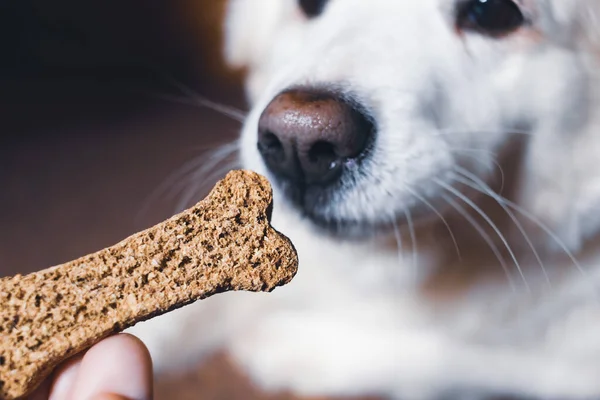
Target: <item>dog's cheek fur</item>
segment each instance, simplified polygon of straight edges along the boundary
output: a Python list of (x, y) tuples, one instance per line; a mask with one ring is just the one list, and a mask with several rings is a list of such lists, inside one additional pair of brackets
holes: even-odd
[[(265, 7), (259, 7), (254, 0), (229, 0), (225, 24), (225, 40), (224, 53), (226, 60), (232, 67), (241, 68), (250, 67), (260, 62), (269, 46), (275, 38), (284, 14), (288, 11), (290, 1), (264, 0), (270, 4)], [(262, 21), (259, 25), (256, 21)]]
[(585, 40), (593, 51), (597, 53), (600, 52), (600, 1), (596, 0), (585, 0), (580, 8), (581, 25), (583, 29)]
[[(555, 0), (548, 0), (540, 3), (541, 13), (543, 26), (546, 28), (546, 33), (551, 37), (555, 34), (559, 34), (562, 38), (563, 44), (566, 38), (568, 43), (595, 52), (600, 51), (600, 1), (596, 0), (573, 0), (569, 1)], [(568, 31), (571, 35), (565, 35)]]
[(251, 104), (257, 101), (272, 77), (273, 72), (270, 59), (273, 53), (278, 54), (278, 59), (285, 58), (286, 54), (293, 55), (297, 49), (301, 28), (306, 19), (298, 8), (296, 0), (229, 0), (227, 15), (224, 26), (224, 56), (227, 63), (234, 68), (243, 69), (247, 72), (246, 81), (246, 91)]
[[(532, 225), (543, 224), (556, 235), (544, 235), (547, 247), (562, 252), (567, 248), (574, 252), (579, 251), (585, 243), (600, 232), (600, 175), (595, 160), (600, 149), (600, 139), (597, 133), (600, 128), (600, 117), (596, 116), (600, 101), (595, 82), (598, 78), (599, 61), (597, 52), (600, 48), (598, 19), (600, 8), (600, 0), (579, 0), (571, 2), (553, 0), (539, 3), (542, 19), (539, 24), (546, 30), (548, 42), (561, 44), (553, 49), (546, 49), (545, 56), (529, 63), (527, 68), (539, 71), (538, 78), (523, 83), (524, 87), (529, 86), (524, 104), (529, 104), (528, 113), (535, 116), (536, 120), (521, 176), (520, 194), (516, 201), (531, 213), (538, 221)], [(555, 42), (553, 35), (562, 34), (559, 41)], [(560, 79), (551, 79), (552, 75)]]

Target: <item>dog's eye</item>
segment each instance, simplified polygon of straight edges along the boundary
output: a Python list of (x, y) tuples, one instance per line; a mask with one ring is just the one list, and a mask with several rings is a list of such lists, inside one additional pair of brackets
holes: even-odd
[(328, 0), (299, 0), (299, 4), (304, 13), (309, 17), (315, 17), (321, 14)]
[(514, 31), (524, 24), (525, 19), (518, 5), (512, 0), (468, 0), (458, 8), (457, 19), (457, 25), (459, 29), (475, 31), (491, 36), (500, 36)]

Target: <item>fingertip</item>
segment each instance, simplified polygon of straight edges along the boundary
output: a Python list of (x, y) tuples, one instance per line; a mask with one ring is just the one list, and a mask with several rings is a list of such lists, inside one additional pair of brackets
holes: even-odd
[(98, 395), (102, 399), (111, 399), (150, 400), (152, 396), (152, 363), (150, 355), (145, 345), (136, 337), (129, 334), (119, 334), (104, 340), (91, 348), (84, 356), (73, 392), (73, 399), (96, 399)]
[(49, 392), (48, 400), (65, 400), (69, 399), (71, 390), (72, 390), (75, 384), (77, 375), (84, 355), (78, 355), (65, 362), (54, 372), (52, 381)]
[(130, 400), (123, 396), (115, 394), (108, 393), (104, 393), (93, 397), (91, 400)]

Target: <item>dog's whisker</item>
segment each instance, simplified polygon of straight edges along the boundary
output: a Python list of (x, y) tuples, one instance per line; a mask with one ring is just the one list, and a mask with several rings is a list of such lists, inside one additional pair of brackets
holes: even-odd
[[(217, 179), (222, 178), (228, 172), (234, 169), (238, 166), (238, 160), (234, 160), (227, 163), (221, 167), (209, 173), (197, 173), (192, 176), (190, 180), (194, 181), (189, 186), (189, 188), (181, 198), (177, 206), (178, 212), (187, 208), (193, 204), (197, 198), (203, 197), (205, 191), (213, 185)], [(200, 182), (199, 185), (195, 183)]]
[(494, 191), (479, 178), (465, 169), (457, 166), (455, 169), (457, 173), (467, 178), (466, 180), (460, 176), (453, 177), (455, 180), (468, 186), (494, 199), (502, 208), (513, 222), (525, 240), (527, 244), (531, 249), (539, 265), (549, 287), (552, 287), (551, 281), (543, 262), (539, 254), (527, 233), (520, 222), (507, 206), (502, 202)]
[(445, 218), (440, 211), (436, 208), (424, 197), (420, 195), (414, 190), (406, 186), (407, 191), (413, 196), (424, 204), (434, 212), (440, 219), (445, 226), (453, 242), (459, 261), (462, 261), (462, 257), (458, 243), (456, 238), (449, 224)]
[(453, 147), (449, 150), (459, 152), (466, 153), (467, 156), (472, 158), (479, 162), (487, 167), (486, 162), (488, 160), (485, 160), (481, 157), (470, 153), (480, 153), (489, 155), (490, 157), (489, 161), (493, 163), (496, 167), (500, 173), (501, 183), (500, 187), (499, 192), (503, 192), (505, 187), (506, 180), (505, 173), (500, 163), (496, 160), (497, 156), (494, 152), (486, 150), (481, 149), (467, 148), (459, 148)]
[(196, 156), (179, 167), (177, 168), (164, 179), (147, 197), (143, 202), (135, 218), (137, 225), (139, 222), (148, 211), (148, 210), (155, 201), (161, 198), (171, 201), (179, 195), (184, 190), (185, 186), (182, 182), (186, 184), (186, 176), (192, 173), (200, 167), (205, 161), (204, 156)]
[(196, 92), (192, 89), (176, 79), (171, 74), (162, 74), (165, 80), (169, 82), (184, 95), (189, 97), (193, 102), (191, 105), (201, 106), (215, 111), (231, 118), (243, 124), (247, 113), (243, 112), (243, 111), (227, 105), (220, 104), (210, 100)]
[(395, 240), (397, 245), (397, 251), (398, 261), (400, 265), (403, 263), (402, 240), (402, 239), (400, 231), (397, 220), (395, 216), (392, 216), (391, 220), (393, 228)]
[[(518, 205), (504, 198), (502, 201), (509, 207), (538, 226), (541, 229), (558, 245), (578, 271), (586, 278), (590, 278), (590, 282), (594, 282), (589, 273), (579, 262), (572, 252), (568, 248), (560, 238), (546, 225), (533, 215)], [(595, 283), (592, 284), (594, 290), (600, 294), (600, 287)]]
[(473, 227), (486, 243), (499, 262), (505, 274), (511, 290), (516, 291), (516, 287), (510, 270), (502, 254), (494, 242), (488, 234), (478, 222), (459, 204), (447, 195), (442, 195), (442, 198), (466, 220)]
[[(189, 193), (190, 189), (197, 181), (202, 180), (208, 184), (207, 176), (211, 174), (216, 168), (226, 160), (237, 152), (240, 143), (237, 140), (223, 145), (214, 150), (208, 158), (204, 157), (199, 157), (195, 163), (191, 163), (185, 174), (182, 174), (173, 193), (172, 198), (180, 198), (175, 207), (175, 212), (178, 212), (187, 207), (190, 198)], [(181, 199), (188, 197), (185, 201)]]
[(520, 265), (516, 256), (505, 237), (497, 226), (485, 212), (466, 196), (450, 185), (436, 178), (434, 181), (443, 188), (448, 191), (471, 207), (476, 212), (486, 221), (503, 243), (515, 265), (524, 284), (527, 291), (530, 292), (531, 290), (523, 270)]
[(529, 220), (541, 229), (558, 245), (578, 271), (585, 277), (589, 277), (589, 273), (584, 269), (574, 255), (554, 231), (532, 214), (515, 203), (496, 193), (497, 200)]
[(155, 98), (173, 103), (198, 107), (203, 107), (212, 110), (237, 122), (242, 123), (245, 121), (245, 114), (238, 110), (232, 108), (228, 106), (213, 102), (205, 98), (201, 97), (187, 98), (174, 95), (152, 92), (145, 92), (149, 95)]
[[(197, 188), (202, 191), (210, 188), (205, 185), (213, 186), (217, 180), (221, 179), (229, 172), (239, 166), (239, 163), (237, 159), (234, 159), (224, 164), (219, 168), (215, 168), (211, 173), (203, 177), (202, 179), (206, 184), (202, 187)], [(207, 193), (199, 193), (204, 197)]]
[(411, 239), (413, 272), (413, 277), (416, 283), (418, 275), (418, 246), (416, 234), (414, 226), (412, 219), (412, 216), (409, 209), (405, 207), (404, 209), (404, 213), (406, 217), (409, 230), (409, 234)]
[(176, 207), (177, 213), (191, 206), (201, 198), (206, 195), (206, 192), (210, 186), (214, 184), (219, 178), (223, 178), (226, 173), (233, 169), (231, 166), (226, 166), (205, 177), (197, 184), (192, 179), (193, 182), (189, 184), (177, 203)]
[(496, 130), (484, 129), (461, 129), (443, 128), (439, 131), (444, 134), (454, 135), (466, 133), (473, 134), (489, 135), (502, 134), (514, 134), (530, 136), (533, 135), (531, 131), (516, 128), (494, 129)]
[(205, 165), (197, 172), (201, 174), (205, 173), (214, 168), (220, 163), (229, 157), (235, 154), (239, 149), (239, 141), (235, 139), (235, 141), (225, 144), (216, 149), (207, 160)]
[(181, 170), (178, 177), (180, 186), (184, 186), (178, 190), (183, 190), (187, 184), (185, 177), (191, 174), (196, 174), (199, 170), (207, 172), (214, 168), (214, 167), (233, 154), (234, 154), (237, 149), (236, 143), (232, 143), (224, 145), (213, 151), (209, 157), (202, 155), (196, 158), (186, 165), (187, 166)]
[[(239, 148), (239, 143), (237, 140), (218, 147), (210, 156), (206, 158), (205, 156), (198, 157), (196, 162), (190, 164), (185, 173), (180, 176), (183, 178), (187, 175), (192, 175), (191, 179), (197, 179), (202, 177), (207, 174), (228, 158), (235, 154)], [(189, 183), (189, 179), (180, 179), (180, 185), (184, 186), (184, 188), (180, 188), (179, 192), (183, 190)]]

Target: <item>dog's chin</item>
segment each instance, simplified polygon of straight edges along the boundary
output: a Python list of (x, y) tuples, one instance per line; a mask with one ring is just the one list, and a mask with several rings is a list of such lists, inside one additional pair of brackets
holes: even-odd
[[(331, 213), (323, 213), (321, 208), (312, 208), (302, 207), (294, 203), (294, 208), (313, 229), (318, 233), (341, 240), (358, 241), (381, 237), (388, 237), (397, 234), (399, 230), (414, 229), (419, 229), (431, 223), (435, 218), (439, 218), (438, 214), (433, 214), (428, 206), (421, 205), (412, 207), (406, 211), (402, 210), (387, 218), (375, 219), (366, 216), (363, 218), (348, 218), (335, 212)], [(336, 206), (331, 206), (326, 208), (330, 210), (335, 210)]]
[(395, 216), (385, 220), (375, 220), (367, 218), (361, 219), (350, 219), (334, 216), (324, 216), (317, 214), (311, 214), (304, 212), (303, 214), (312, 226), (320, 232), (338, 239), (351, 240), (361, 240), (380, 237), (387, 237), (398, 234), (398, 232), (408, 229), (418, 230), (432, 223), (438, 215), (427, 212), (430, 209), (423, 207), (418, 207), (413, 209), (409, 210), (410, 215), (402, 212), (396, 214)]
[(286, 212), (291, 213), (297, 213), (316, 233), (338, 239), (357, 240), (363, 239), (375, 236), (386, 230), (383, 224), (370, 222), (368, 218), (362, 219), (354, 219), (346, 218), (340, 215), (331, 215), (323, 210), (335, 208), (331, 191), (312, 192), (300, 191), (295, 187), (286, 182), (279, 182), (276, 189), (279, 189), (280, 196), (276, 196), (286, 205)]
[[(337, 200), (336, 191), (313, 188), (302, 190), (286, 181), (278, 181), (277, 188), (280, 196), (276, 196), (286, 204), (287, 212), (295, 212), (314, 229), (316, 233), (342, 240), (358, 241), (378, 237), (385, 237), (397, 234), (397, 230), (416, 229), (428, 224), (446, 210), (447, 204), (439, 202), (434, 199), (429, 199), (427, 204), (420, 202), (399, 209), (391, 216), (389, 210), (381, 210), (381, 218), (373, 218), (373, 214), (361, 216), (358, 212), (350, 218), (339, 211), (347, 208), (342, 200)], [(354, 209), (361, 210), (360, 205), (352, 205)], [(432, 211), (432, 206), (439, 210), (437, 214)], [(365, 204), (364, 209), (369, 208), (369, 204)]]
[(388, 234), (391, 230), (383, 224), (373, 222), (366, 220), (352, 220), (340, 218), (326, 217), (304, 213), (304, 215), (311, 225), (320, 233), (338, 239), (357, 241)]

